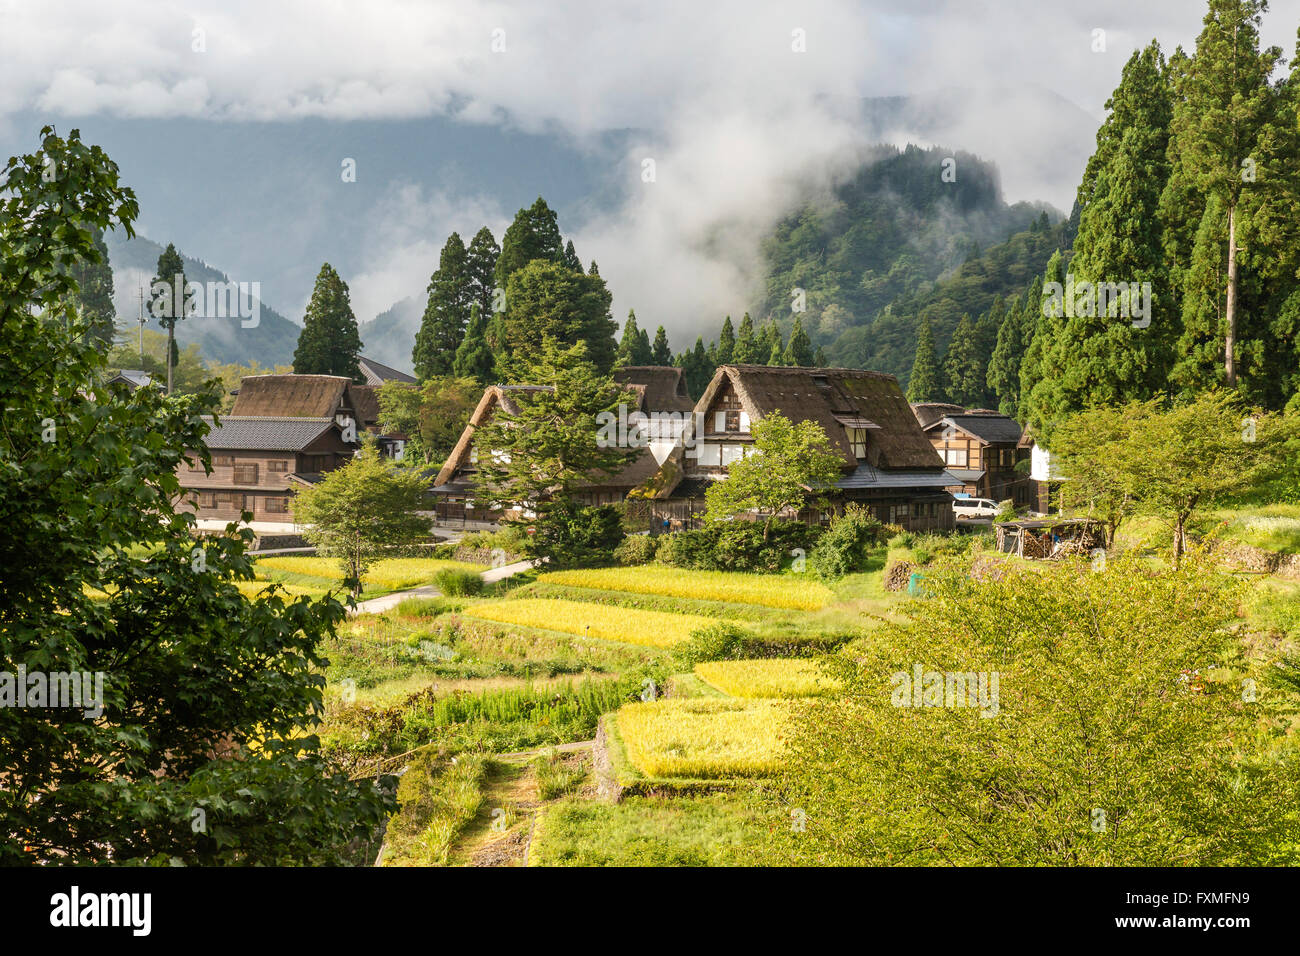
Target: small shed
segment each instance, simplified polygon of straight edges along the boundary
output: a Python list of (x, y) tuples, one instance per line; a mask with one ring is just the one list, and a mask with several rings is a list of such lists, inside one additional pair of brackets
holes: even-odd
[(1102, 522), (1094, 518), (1050, 516), (1036, 519), (1020, 519), (995, 523), (997, 549), (1004, 553), (1015, 554), (1023, 558), (1050, 559), (1071, 555), (1084, 555), (1105, 544), (1105, 530)]

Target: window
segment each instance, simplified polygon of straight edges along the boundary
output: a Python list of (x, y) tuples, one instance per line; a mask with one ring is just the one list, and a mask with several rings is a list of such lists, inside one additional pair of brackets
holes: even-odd
[(727, 466), (734, 462), (744, 458), (745, 449), (743, 445), (729, 445), (721, 445), (721, 465)]
[(217, 503), (217, 496), (211, 492), (201, 492), (198, 497), (198, 507), (201, 509), (211, 509), (216, 507)]
[(945, 463), (950, 466), (965, 467), (967, 464), (967, 450), (964, 448), (954, 448), (950, 447), (944, 449), (945, 459)]
[(1015, 463), (1015, 449), (1009, 448), (1001, 450), (1002, 464), (1003, 467), (1013, 467)]
[(267, 497), (265, 500), (265, 506), (264, 510), (268, 513), (273, 513), (282, 514), (288, 512), (288, 497)]
[(272, 460), (267, 463), (267, 469), (269, 473), (287, 473), (289, 464), (287, 460)]
[(212, 458), (212, 463), (214, 468), (219, 467), (229, 467), (234, 465), (234, 459), (232, 455), (214, 455)]
[(255, 485), (258, 480), (258, 465), (254, 463), (246, 463), (234, 465), (233, 479), (236, 484)]
[(897, 524), (902, 524), (909, 518), (909, 505), (901, 505), (891, 506), (891, 518), (890, 523)]
[(860, 428), (850, 427), (845, 430), (847, 430), (849, 441), (855, 458), (859, 459), (863, 459), (867, 457), (867, 445), (866, 428)]

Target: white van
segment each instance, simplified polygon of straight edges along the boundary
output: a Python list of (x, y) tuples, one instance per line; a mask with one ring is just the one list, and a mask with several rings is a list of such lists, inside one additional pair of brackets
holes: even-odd
[(999, 508), (998, 503), (992, 500), (972, 497), (954, 498), (953, 509), (957, 521), (973, 519), (992, 519), (998, 514)]

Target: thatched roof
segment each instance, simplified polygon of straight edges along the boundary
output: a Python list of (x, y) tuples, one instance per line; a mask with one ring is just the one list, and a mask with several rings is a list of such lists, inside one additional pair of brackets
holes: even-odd
[[(551, 386), (494, 385), (486, 388), (458, 441), (433, 483), (437, 487), (448, 486), (460, 471), (468, 467), (474, 432), (488, 422), (498, 406), (508, 415), (518, 414), (519, 410), (515, 397), (524, 392), (549, 391)], [(602, 487), (632, 487), (642, 484), (655, 474), (659, 467), (649, 449), (642, 449), (635, 459), (618, 473), (610, 476), (599, 476), (590, 484)], [(646, 390), (629, 384), (628, 388), (637, 398), (637, 410), (644, 410)]]
[(324, 375), (268, 374), (243, 377), (231, 415), (246, 417), (331, 418), (340, 410), (356, 411), (356, 400), (353, 394), (351, 380), (345, 377)]
[(352, 385), (351, 390), (355, 404), (356, 419), (362, 428), (367, 428), (377, 425), (380, 413), (380, 408), (377, 387)]
[(793, 421), (813, 420), (823, 427), (832, 445), (842, 454), (846, 470), (859, 466), (845, 431), (845, 421), (868, 426), (868, 440), (879, 453), (875, 466), (885, 469), (941, 469), (944, 463), (924, 433), (894, 375), (854, 369), (721, 365), (695, 407), (698, 412), (707, 412), (724, 383), (730, 383), (753, 421), (778, 411)]
[(690, 412), (695, 406), (687, 390), (682, 369), (674, 366), (622, 366), (613, 371), (614, 382), (635, 387), (642, 396), (641, 410), (646, 412), (665, 411)]
[(947, 415), (961, 414), (966, 411), (963, 406), (951, 403), (933, 402), (913, 403), (911, 406), (916, 418), (923, 428), (927, 428)]

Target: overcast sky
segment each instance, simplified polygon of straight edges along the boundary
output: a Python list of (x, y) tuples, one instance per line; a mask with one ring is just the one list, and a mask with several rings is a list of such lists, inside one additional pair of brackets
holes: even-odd
[[(1077, 125), (1096, 125), (1130, 51), (1157, 36), (1165, 49), (1192, 45), (1206, 6), (1198, 0), (889, 0), (885, 2), (714, 0), (487, 2), (432, 0), (170, 2), (166, 0), (0, 0), (0, 133), (17, 110), (59, 116), (187, 117), (212, 122), (320, 117), (339, 121), (454, 116), (463, 123), (562, 133), (580, 143), (593, 131), (628, 127), (657, 131), (651, 158), (640, 142), (622, 159), (627, 180), (618, 214), (585, 216), (575, 237), (585, 258), (597, 257), (624, 313), (628, 304), (670, 316), (700, 306), (739, 309), (756, 237), (791, 202), (793, 178), (833, 178), (863, 145), (861, 126), (849, 107), (861, 96), (936, 94), (955, 87), (982, 91), (959, 131), (967, 142), (950, 142), (999, 162), (1008, 200), (1046, 200), (1067, 211), (1085, 156), (1062, 155), (1047, 168), (1016, 161), (1028, 149), (1050, 157), (1051, 93), (1078, 109), (1055, 111)], [(410, 275), (353, 276), (364, 290), (357, 314), (365, 319), (403, 294), (421, 291), (442, 235), (412, 236), (387, 209), (361, 230), (395, 245), (370, 251), (375, 268), (402, 252)], [(391, 195), (402, 209), (427, 204), (439, 216), (432, 230), (466, 221), (505, 221), (514, 212), (492, 196), (410, 195), (411, 183), (393, 182)], [(1265, 40), (1293, 55), (1300, 1), (1274, 2), (1264, 24)], [(655, 159), (655, 182), (642, 182), (643, 159)], [(279, 305), (296, 319), (302, 291)], [(217, 250), (186, 249), (219, 265)], [(1037, 91), (1032, 102), (1016, 101), (1025, 88)]]

